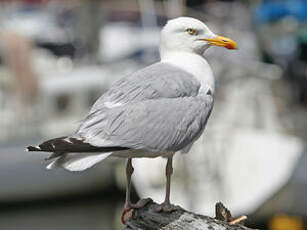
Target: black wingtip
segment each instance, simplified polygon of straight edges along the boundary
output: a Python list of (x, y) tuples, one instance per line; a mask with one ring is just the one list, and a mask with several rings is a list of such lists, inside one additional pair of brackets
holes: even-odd
[(40, 147), (38, 146), (28, 146), (27, 148), (26, 146), (26, 151), (41, 151)]

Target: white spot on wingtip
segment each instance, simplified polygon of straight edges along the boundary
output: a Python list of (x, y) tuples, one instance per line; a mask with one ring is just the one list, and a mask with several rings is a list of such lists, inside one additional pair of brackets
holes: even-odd
[(42, 149), (38, 146), (33, 146), (36, 148), (40, 150)]
[(71, 142), (70, 138), (65, 138), (64, 141), (72, 144), (72, 140)]

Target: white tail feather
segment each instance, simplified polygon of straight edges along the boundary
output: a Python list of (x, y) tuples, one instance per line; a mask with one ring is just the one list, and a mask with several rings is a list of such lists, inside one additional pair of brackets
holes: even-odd
[(107, 153), (98, 153), (100, 154), (95, 153), (91, 154), (85, 153), (68, 153), (61, 156), (52, 161), (46, 168), (48, 169), (52, 169), (60, 167), (70, 171), (83, 171), (93, 166), (101, 161), (105, 159), (113, 153), (111, 152)]

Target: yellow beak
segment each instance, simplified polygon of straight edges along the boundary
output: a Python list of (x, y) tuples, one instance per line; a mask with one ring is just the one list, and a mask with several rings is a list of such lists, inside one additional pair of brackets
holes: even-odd
[(217, 35), (216, 36), (215, 38), (207, 39), (202, 39), (200, 40), (207, 41), (208, 41), (210, 45), (220, 46), (224, 47), (228, 49), (238, 49), (238, 47), (236, 43), (236, 42), (229, 38)]

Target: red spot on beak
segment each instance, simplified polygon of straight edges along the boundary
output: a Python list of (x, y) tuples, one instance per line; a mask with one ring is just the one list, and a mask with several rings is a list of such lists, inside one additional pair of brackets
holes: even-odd
[(231, 49), (231, 50), (235, 49), (232, 45), (228, 44), (225, 46), (227, 49)]

